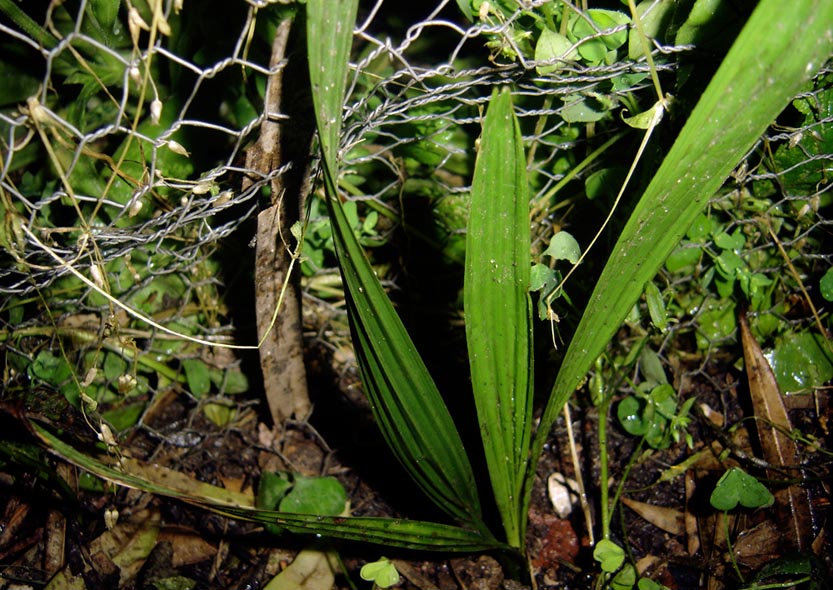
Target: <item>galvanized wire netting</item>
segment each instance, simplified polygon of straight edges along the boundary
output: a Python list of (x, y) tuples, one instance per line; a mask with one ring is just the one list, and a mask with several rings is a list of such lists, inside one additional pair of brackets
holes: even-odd
[[(283, 74), (287, 60), (269, 70), (271, 39), (278, 21), (299, 6), (289, 3), (160, 2), (100, 3), (83, 1), (22, 7), (0, 20), (0, 40), (8, 85), (0, 106), (0, 200), (4, 212), (0, 285), (6, 341), (25, 328), (105, 323), (121, 313), (99, 290), (177, 332), (218, 340), (232, 340), (221, 254), (231, 243), (246, 244), (254, 234), (252, 222), (274, 177), (305, 164), (286, 160), (267, 174), (245, 168), (245, 152), (266, 120), (288, 123), (286, 113), (264, 112), (262, 98), (266, 77)], [(536, 62), (534, 15), (548, 7), (547, 1), (505, 2), (466, 17), (455, 2), (439, 1), (398, 14), (398, 1), (363, 2), (357, 27), (342, 141), (345, 193), (362, 203), (358, 216), (382, 215), (388, 224), (362, 226), (369, 244), (406, 222), (399, 207), (408, 194), (433, 200), (438, 207), (468, 191), (482, 111), (494, 86), (512, 82), (528, 151), (538, 237), (545, 241), (560, 222), (559, 203), (567, 180), (574, 188), (604, 167), (587, 153), (628, 128), (619, 119), (622, 109), (647, 109), (655, 100), (644, 55), (628, 41), (629, 24), (596, 25), (557, 57)], [(750, 156), (753, 168), (735, 180), (732, 195), (751, 190), (772, 210), (793, 212), (794, 230), (781, 240), (806, 278), (832, 261), (823, 244), (831, 222), (824, 209), (829, 197), (831, 103), (823, 84), (803, 97), (819, 106), (797, 117), (789, 128), (775, 127)], [(654, 40), (653, 52), (660, 77), (672, 87), (680, 57), (696, 48)], [(312, 247), (304, 270), (309, 284), (334, 271), (311, 232)], [(154, 341), (165, 335), (123, 315), (119, 325), (136, 329), (148, 349), (164, 349)], [(766, 149), (789, 149), (789, 167), (767, 166)], [(598, 62), (579, 50), (604, 41), (606, 53)], [(449, 237), (463, 228), (458, 218), (444, 219)], [(784, 179), (803, 178), (798, 193)], [(326, 223), (313, 209), (310, 226)], [(764, 239), (750, 247), (769, 248), (773, 241)], [(246, 259), (253, 251), (242, 248), (233, 255)], [(594, 23), (575, 8), (576, 17)]]
[[(2, 180), (9, 212), (16, 211), (25, 229), (50, 241), (55, 253), (78, 269), (88, 268), (94, 259), (92, 241), (100, 252), (99, 264), (115, 260), (137, 250), (168, 254), (174, 263), (165, 269), (151, 269), (151, 273), (185, 271), (195, 264), (203, 249), (234, 232), (257, 208), (253, 198), (270, 180), (240, 166), (241, 154), (265, 118), (280, 119), (281, 113), (264, 113), (232, 123), (220, 112), (196, 115), (208, 82), (231, 69), (243, 72), (250, 80), (270, 73), (267, 65), (248, 56), (251, 32), (263, 15), (253, 3), (238, 29), (229, 55), (205, 65), (194, 64), (190, 56), (175, 53), (171, 37), (158, 34), (152, 47), (129, 51), (114, 49), (84, 31), (89, 6), (83, 2), (77, 9), (73, 30), (59, 36), (51, 49), (6, 23), (0, 31), (42, 60), (43, 77), (26, 103), (4, 109), (2, 116), (4, 134)], [(566, 64), (557, 74), (539, 78), (532, 64), (522, 61), (501, 66), (485, 62), (489, 52), (480, 51), (480, 59), (462, 60), (459, 56), (468, 48), (483, 48), (483, 34), (500, 36), (508, 24), (466, 26), (436, 16), (449, 4), (442, 1), (425, 19), (408, 27), (401, 42), (374, 37), (379, 1), (360, 24), (355, 34), (364, 54), (355, 66), (343, 140), (345, 150), (373, 136), (374, 152), (363, 159), (353, 158), (348, 165), (372, 160), (395, 179), (404, 177), (392, 156), (408, 144), (430, 141), (440, 155), (435, 169), (464, 148), (435, 140), (461, 126), (476, 125), (492, 86), (514, 80), (519, 93), (546, 104), (544, 99), (593, 93), (599, 85), (628, 73), (647, 72), (645, 62), (622, 62), (609, 66), (587, 67)], [(20, 236), (19, 248), (11, 250), (18, 262), (0, 269), (3, 292), (23, 294), (46, 286), (69, 270), (29, 237)], [(83, 87), (81, 92), (51, 66), (70, 54), (80, 69), (95, 53), (103, 53), (116, 71), (113, 83)], [(135, 120), (153, 121), (155, 84), (151, 78), (143, 91), (148, 64), (152, 62), (158, 70), (181, 69), (179, 85), (168, 92), (182, 94), (174, 106), (161, 97), (161, 121), (135, 130)], [(53, 185), (36, 195), (22, 185), (22, 176), (45, 163), (23, 161), (25, 150), (38, 143), (44, 158), (57, 149), (61, 170), (52, 162)], [(186, 178), (172, 175), (168, 161), (199, 148), (182, 138), (191, 135), (217, 145), (210, 169), (191, 165)], [(128, 137), (143, 147), (143, 161), (129, 163), (140, 173), (108, 183)], [(65, 224), (50, 221), (44, 212), (54, 205), (88, 207), (92, 211)], [(100, 187), (72, 186), (92, 158), (107, 165), (96, 169), (102, 177)], [(553, 150), (568, 147), (547, 141), (565, 122), (557, 117), (529, 140)], [(525, 106), (519, 115), (531, 118), (557, 115), (564, 104), (558, 99), (553, 106)], [(541, 191), (560, 178), (547, 169), (552, 154), (544, 154), (532, 164), (549, 178)], [(448, 55), (428, 53), (422, 47), (438, 38), (446, 45), (458, 38)], [(255, 185), (240, 193), (239, 180), (243, 175), (255, 176)], [(413, 129), (425, 120), (432, 125), (429, 135), (416, 135)], [(217, 222), (220, 212), (235, 208), (234, 219)], [(83, 127), (72, 119), (79, 109), (86, 112)], [(186, 5), (179, 19), (197, 18)], [(88, 102), (68, 113), (75, 99)], [(173, 247), (167, 240), (188, 234)], [(62, 88), (75, 91), (64, 97), (55, 92)], [(383, 188), (368, 198), (388, 196)], [(372, 71), (383, 61), (383, 76)], [(173, 20), (171, 5), (164, 13)], [(417, 66), (424, 58), (436, 61)], [(122, 182), (123, 191), (112, 188)]]

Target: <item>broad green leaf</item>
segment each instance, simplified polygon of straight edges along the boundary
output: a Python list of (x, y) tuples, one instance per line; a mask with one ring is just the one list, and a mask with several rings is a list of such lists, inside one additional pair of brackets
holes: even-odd
[(485, 532), (474, 476), (459, 434), (437, 388), (402, 323), (363, 252), (342, 205), (336, 184), (337, 172), (336, 159), (348, 55), (357, 5), (357, 0), (311, 0), (307, 3), (309, 60), (315, 110), (319, 126), (324, 168), (324, 180), (336, 252), (345, 286), (346, 301), (354, 344), (365, 392), (383, 435), (395, 455), (418, 485), (436, 504), (461, 522)]
[[(577, 39), (585, 39), (578, 47), (579, 54), (592, 65), (599, 64), (608, 57), (608, 52), (621, 46), (627, 41), (628, 35), (627, 27), (614, 32), (608, 32), (617, 27), (630, 22), (630, 18), (625, 14), (615, 11), (600, 9), (589, 9), (586, 14), (593, 20), (592, 24), (582, 16), (576, 15), (572, 17), (571, 33)], [(615, 51), (610, 57), (615, 58)], [(600, 37), (599, 30), (603, 33)]]
[(547, 248), (542, 255), (547, 255), (552, 257), (556, 260), (566, 260), (574, 265), (578, 263), (581, 255), (581, 249), (576, 239), (568, 232), (562, 230), (554, 235)]
[(644, 379), (651, 387), (662, 384), (667, 384), (668, 380), (658, 354), (647, 346), (640, 351), (639, 365), (640, 371)]
[[(777, 172), (784, 186), (789, 188), (790, 193), (796, 195), (814, 195), (818, 189), (829, 181), (830, 166), (829, 157), (833, 150), (833, 121), (830, 116), (833, 111), (833, 89), (829, 78), (816, 85), (819, 89), (793, 101), (793, 106), (805, 116), (801, 120), (791, 124), (805, 131), (796, 131), (790, 136), (790, 140), (781, 144), (772, 156), (772, 170)], [(829, 202), (829, 197), (821, 197)]]
[(664, 331), (668, 324), (668, 318), (663, 297), (657, 286), (652, 281), (645, 284), (645, 296), (648, 309), (652, 322), (659, 330)]
[(737, 326), (735, 307), (734, 301), (727, 299), (716, 301), (709, 299), (703, 306), (705, 310), (699, 315), (696, 336), (698, 349), (705, 350), (709, 348), (715, 343), (731, 337)]
[(219, 369), (212, 368), (210, 371), (210, 377), (211, 381), (218, 390), (226, 394), (237, 394), (247, 392), (249, 388), (248, 380), (245, 374), (237, 368)]
[(456, 0), (458, 6), (460, 10), (465, 16), (469, 21), (473, 21), (474, 17), (471, 6), (471, 0)]
[[(653, 277), (712, 195), (759, 136), (833, 52), (833, 37), (829, 33), (833, 15), (833, 3), (823, 0), (796, 0), (786, 12), (779, 0), (762, 0), (739, 35), (635, 209), (621, 235), (599, 279), (567, 351), (536, 435), (531, 466), (536, 463), (553, 422), (639, 297), (645, 283)], [(527, 503), (535, 470), (530, 469), (527, 478), (526, 499)]]
[[(637, 11), (640, 16), (643, 30), (646, 36), (650, 39), (658, 38), (667, 31), (676, 6), (676, 0), (644, 0), (637, 5)], [(630, 28), (629, 37), (628, 54), (630, 59), (637, 60), (644, 55), (643, 45), (636, 27)], [(661, 43), (664, 39), (659, 39)]]
[(746, 239), (741, 229), (737, 229), (732, 235), (725, 232), (721, 232), (716, 235), (714, 239), (715, 245), (724, 250), (739, 251), (744, 247)]
[(617, 407), (617, 417), (624, 430), (633, 436), (643, 436), (648, 432), (649, 422), (644, 416), (645, 406), (645, 402), (632, 395), (621, 400)]
[[(693, 44), (697, 42), (710, 27), (715, 28), (715, 22), (719, 22), (719, 17), (722, 6), (722, 0), (695, 0), (694, 4), (686, 20), (676, 33), (676, 44)], [(777, 12), (772, 15), (777, 17)]]
[(634, 565), (629, 563), (624, 566), (614, 577), (611, 581), (610, 586), (611, 590), (632, 590), (637, 578), (637, 573)]
[(205, 396), (209, 393), (211, 387), (210, 374), (208, 367), (203, 361), (196, 359), (184, 359), (182, 363), (188, 385), (191, 392), (195, 397), (199, 399)]
[(806, 331), (798, 333), (791, 332), (777, 339), (774, 350), (765, 355), (771, 366), (781, 391), (785, 393), (807, 392), (822, 386), (833, 378), (833, 355), (828, 342), (820, 335)]
[(768, 489), (755, 478), (736, 466), (727, 471), (718, 482), (710, 497), (710, 503), (715, 509), (725, 511), (732, 510), (739, 504), (747, 508), (758, 508), (771, 506), (774, 502), (774, 498)]
[(833, 268), (829, 268), (822, 277), (819, 282), (819, 289), (822, 296), (825, 300), (829, 301), (833, 301)]
[(508, 88), (494, 91), (486, 114), (472, 186), (471, 209), (467, 231), (464, 295), (467, 343), (473, 390), (488, 468), (496, 501), (510, 545), (520, 548), (523, 544), (526, 514), (522, 510), (521, 496), (529, 449), (532, 409), (532, 371), (531, 336), (529, 196), (521, 134)]
[(627, 174), (627, 168), (620, 166), (613, 166), (615, 167), (602, 168), (591, 173), (585, 180), (585, 193), (588, 199), (592, 200), (597, 199), (614, 199), (618, 192)]
[[(593, 20), (597, 24), (599, 29), (605, 32), (616, 28), (621, 25), (630, 24), (631, 18), (626, 14), (616, 11), (601, 9), (590, 9), (587, 13)], [(628, 28), (623, 28), (618, 31), (604, 34), (601, 38), (609, 49), (615, 49), (621, 46), (627, 41), (628, 35)]]
[(27, 98), (37, 93), (39, 85), (41, 81), (33, 72), (27, 70), (22, 63), (17, 63), (8, 57), (0, 61), (0, 74), (4, 82), (0, 88), (0, 106), (4, 106), (19, 103), (25, 102)]
[[(700, 260), (703, 253), (701, 248), (688, 245), (686, 246), (681, 246), (672, 252), (666, 260), (665, 265), (668, 272), (674, 273), (693, 268)], [(694, 274), (692, 271), (690, 274)]]
[(649, 109), (640, 113), (635, 114), (631, 116), (622, 116), (623, 121), (632, 128), (643, 129), (647, 129), (653, 125), (655, 121), (662, 118), (665, 108), (665, 103), (658, 101)]
[(565, 104), (561, 110), (560, 114), (564, 120), (569, 123), (592, 122), (600, 120), (608, 115), (609, 111), (608, 105), (603, 104), (602, 102), (593, 97), (584, 97), (576, 95), (571, 95), (564, 98)]
[[(564, 60), (573, 61), (577, 59), (578, 55), (575, 50), (570, 51), (573, 44), (567, 37), (546, 27), (542, 31), (536, 43), (534, 57), (536, 61), (549, 61), (558, 58)], [(536, 67), (537, 72), (542, 75), (558, 70), (561, 66), (557, 64), (551, 65), (542, 65)]]
[(774, 576), (795, 575), (800, 575), (802, 576), (811, 574), (822, 575), (816, 561), (817, 558), (811, 554), (790, 554), (770, 562), (758, 571), (754, 579), (756, 581), (764, 581)]
[(202, 505), (202, 507), (230, 517), (254, 522), (276, 524), (292, 534), (308, 534), (337, 539), (341, 539), (407, 549), (455, 552), (471, 552), (501, 549), (507, 549), (492, 538), (472, 529), (431, 522), (393, 518), (322, 516), (265, 511), (246, 508)]
[(135, 426), (143, 414), (146, 408), (146, 402), (125, 404), (102, 413), (102, 418), (111, 426), (114, 431), (119, 432), (126, 430), (131, 427)]
[(106, 352), (103, 367), (104, 377), (109, 381), (114, 381), (126, 372), (128, 368), (127, 362), (119, 355), (113, 352)]
[(537, 263), (531, 268), (530, 281), (530, 291), (534, 292), (543, 289), (551, 283), (552, 285), (556, 272), (543, 263)]
[(229, 400), (207, 402), (202, 408), (203, 414), (213, 423), (219, 427), (223, 428), (229, 425), (236, 414), (236, 406)]
[(92, 0), (88, 6), (88, 13), (92, 13), (100, 25), (109, 31), (113, 29), (115, 23), (119, 13), (120, 0)]
[(291, 491), (280, 501), (280, 511), (285, 512), (324, 515), (337, 515), (343, 513), (347, 500), (346, 492), (340, 482), (333, 477), (308, 477), (296, 473)]
[[(286, 513), (259, 509), (234, 503), (233, 496), (226, 500), (186, 493), (182, 490), (173, 488), (168, 485), (131, 474), (129, 470), (130, 466), (114, 468), (104, 464), (88, 452), (79, 450), (63, 441), (39, 423), (30, 421), (32, 431), (52, 453), (85, 470), (112, 483), (160, 495), (176, 498), (228, 517), (266, 524), (274, 524), (292, 533), (314, 535), (419, 550), (440, 550), (448, 552), (471, 552), (507, 548), (491, 536), (466, 528), (430, 522), (370, 517), (344, 517)], [(232, 496), (227, 490), (216, 488), (219, 497), (222, 493)], [(201, 484), (201, 489), (214, 488), (208, 484)]]
[(280, 502), (292, 487), (292, 483), (287, 473), (275, 472), (267, 472), (261, 473), (256, 499), (256, 507), (271, 510), (277, 508)]
[(45, 382), (58, 389), (72, 405), (77, 407), (80, 403), (80, 393), (79, 386), (73, 375), (73, 369), (64, 356), (56, 356), (47, 350), (41, 350), (28, 370), (30, 375)]

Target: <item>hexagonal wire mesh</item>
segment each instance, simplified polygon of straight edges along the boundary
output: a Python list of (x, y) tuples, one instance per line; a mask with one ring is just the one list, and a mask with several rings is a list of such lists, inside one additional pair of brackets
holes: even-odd
[[(283, 73), (286, 60), (269, 69), (269, 49), (277, 22), (296, 7), (290, 3), (185, 3), (172, 1), (142, 3), (70, 2), (12, 10), (0, 24), (7, 88), (2, 92), (0, 193), (4, 214), (0, 276), (7, 377), (26, 369), (44, 345), (25, 341), (26, 336), (49, 340), (71, 330), (82, 353), (73, 359), (79, 374), (108, 360), (82, 352), (100, 351), (114, 320), (121, 336), (143, 351), (121, 356), (103, 378), (111, 389), (124, 365), (146, 358), (139, 370), (159, 375), (139, 379), (151, 390), (180, 369), (166, 369), (146, 359), (153, 350), (183, 359), (200, 354), (118, 309), (99, 292), (105, 292), (145, 317), (150, 316), (173, 331), (219, 342), (235, 341), (227, 300), (246, 278), (228, 270), (254, 254), (244, 246), (253, 236), (253, 220), (272, 180), (305, 163), (285, 161), (266, 174), (245, 167), (245, 152), (266, 120), (286, 122), (287, 114), (264, 112), (262, 100), (265, 77)], [(363, 236), (370, 245), (406, 223), (400, 207), (405, 196), (425, 197), (443, 216), (445, 255), (460, 261), (451, 241), (464, 226), (455, 212), (442, 213), (443, 204), (456, 202), (463, 218), (481, 112), (494, 85), (512, 83), (529, 155), (536, 237), (545, 243), (563, 219), (565, 185), (583, 190), (625, 127), (619, 120), (620, 108), (647, 108), (653, 101), (645, 56), (628, 41), (628, 23), (601, 25), (566, 2), (563, 33), (577, 22), (590, 23), (591, 30), (573, 36), (558, 57), (538, 62), (542, 18), (555, 19), (548, 1), (499, 2), (467, 17), (449, 0), (399, 11), (399, 2), (363, 2), (357, 26), (342, 139), (345, 193), (362, 204)], [(780, 227), (743, 243), (748, 252), (772, 248), (777, 233), (799, 274), (812, 283), (832, 261), (823, 244), (831, 222), (824, 214), (829, 197), (830, 127), (833, 122), (829, 85), (820, 84), (800, 97), (802, 107), (770, 130), (751, 153), (744, 170), (711, 207), (728, 215), (746, 203), (725, 229), (728, 233), (772, 215)], [(338, 291), (331, 259), (326, 257), (326, 224), (312, 198), (305, 283), (319, 298)], [(653, 53), (660, 76), (670, 81), (692, 46), (654, 41)], [(781, 263), (757, 271), (774, 276), (782, 272)], [(719, 251), (707, 236), (705, 250)], [(598, 155), (587, 155), (609, 140)]]

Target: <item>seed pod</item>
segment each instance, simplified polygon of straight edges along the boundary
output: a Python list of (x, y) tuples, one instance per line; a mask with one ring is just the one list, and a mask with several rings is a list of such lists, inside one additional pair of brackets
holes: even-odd
[(173, 140), (168, 140), (166, 143), (168, 148), (175, 153), (186, 157), (190, 157), (190, 153), (179, 143)]
[(151, 119), (154, 125), (158, 125), (160, 120), (161, 115), (163, 106), (161, 101), (158, 99), (156, 99), (151, 102), (150, 109)]

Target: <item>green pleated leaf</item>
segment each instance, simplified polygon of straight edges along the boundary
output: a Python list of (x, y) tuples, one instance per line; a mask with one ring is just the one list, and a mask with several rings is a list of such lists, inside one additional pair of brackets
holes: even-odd
[[(63, 441), (48, 429), (35, 421), (30, 421), (31, 430), (51, 452), (65, 460), (103, 479), (116, 484), (185, 501), (207, 510), (233, 518), (278, 526), (291, 533), (318, 535), (334, 538), (394, 546), (409, 549), (453, 551), (478, 551), (501, 548), (501, 544), (495, 541), (493, 537), (471, 529), (430, 522), (382, 518), (323, 516), (262, 510), (246, 506), (234, 505), (234, 496), (230, 492), (226, 498), (201, 496), (168, 486), (163, 482), (153, 481), (104, 464), (86, 452), (81, 451)], [(216, 489), (221, 493), (226, 490)]]
[(307, 46), (312, 94), (316, 112), (316, 120), (322, 154), (325, 164), (325, 174), (335, 172), (337, 167), (337, 158), (342, 120), (342, 112), (349, 61), (349, 57), (358, 5), (358, 0), (309, 0), (307, 4)]
[(531, 307), (529, 294), (531, 262), (528, 183), (521, 135), (508, 88), (494, 91), (485, 118), (472, 186), (471, 209), (467, 230), (464, 299), (467, 341), (472, 383), (482, 438), (493, 489), (509, 544), (515, 548), (523, 545), (526, 515), (522, 510), (523, 485), (530, 443), (532, 404)]
[(336, 184), (338, 140), (352, 29), (356, 11), (356, 0), (309, 0), (307, 4), (309, 64), (324, 167), (324, 181), (336, 250), (343, 279), (353, 340), (365, 392), (384, 437), (398, 459), (421, 489), (439, 506), (460, 522), (487, 535), (483, 521), (473, 473), (461, 439), (438, 390), (364, 253), (345, 214)]
[(320, 535), (324, 537), (371, 543), (407, 549), (458, 552), (471, 552), (505, 548), (491, 536), (472, 529), (433, 522), (400, 519), (369, 517), (331, 517), (286, 513), (229, 507), (214, 507), (212, 511), (242, 520), (275, 524), (291, 533)]
[[(598, 281), (567, 351), (536, 435), (533, 458), (539, 457), (551, 425), (639, 297), (646, 282), (652, 279), (695, 218), (747, 151), (794, 96), (830, 56), (833, 46), (830, 24), (833, 20), (833, 3), (826, 0), (795, 0), (785, 12), (781, 0), (761, 0), (698, 103), (628, 221)], [(528, 501), (534, 469), (527, 474), (526, 501)]]

